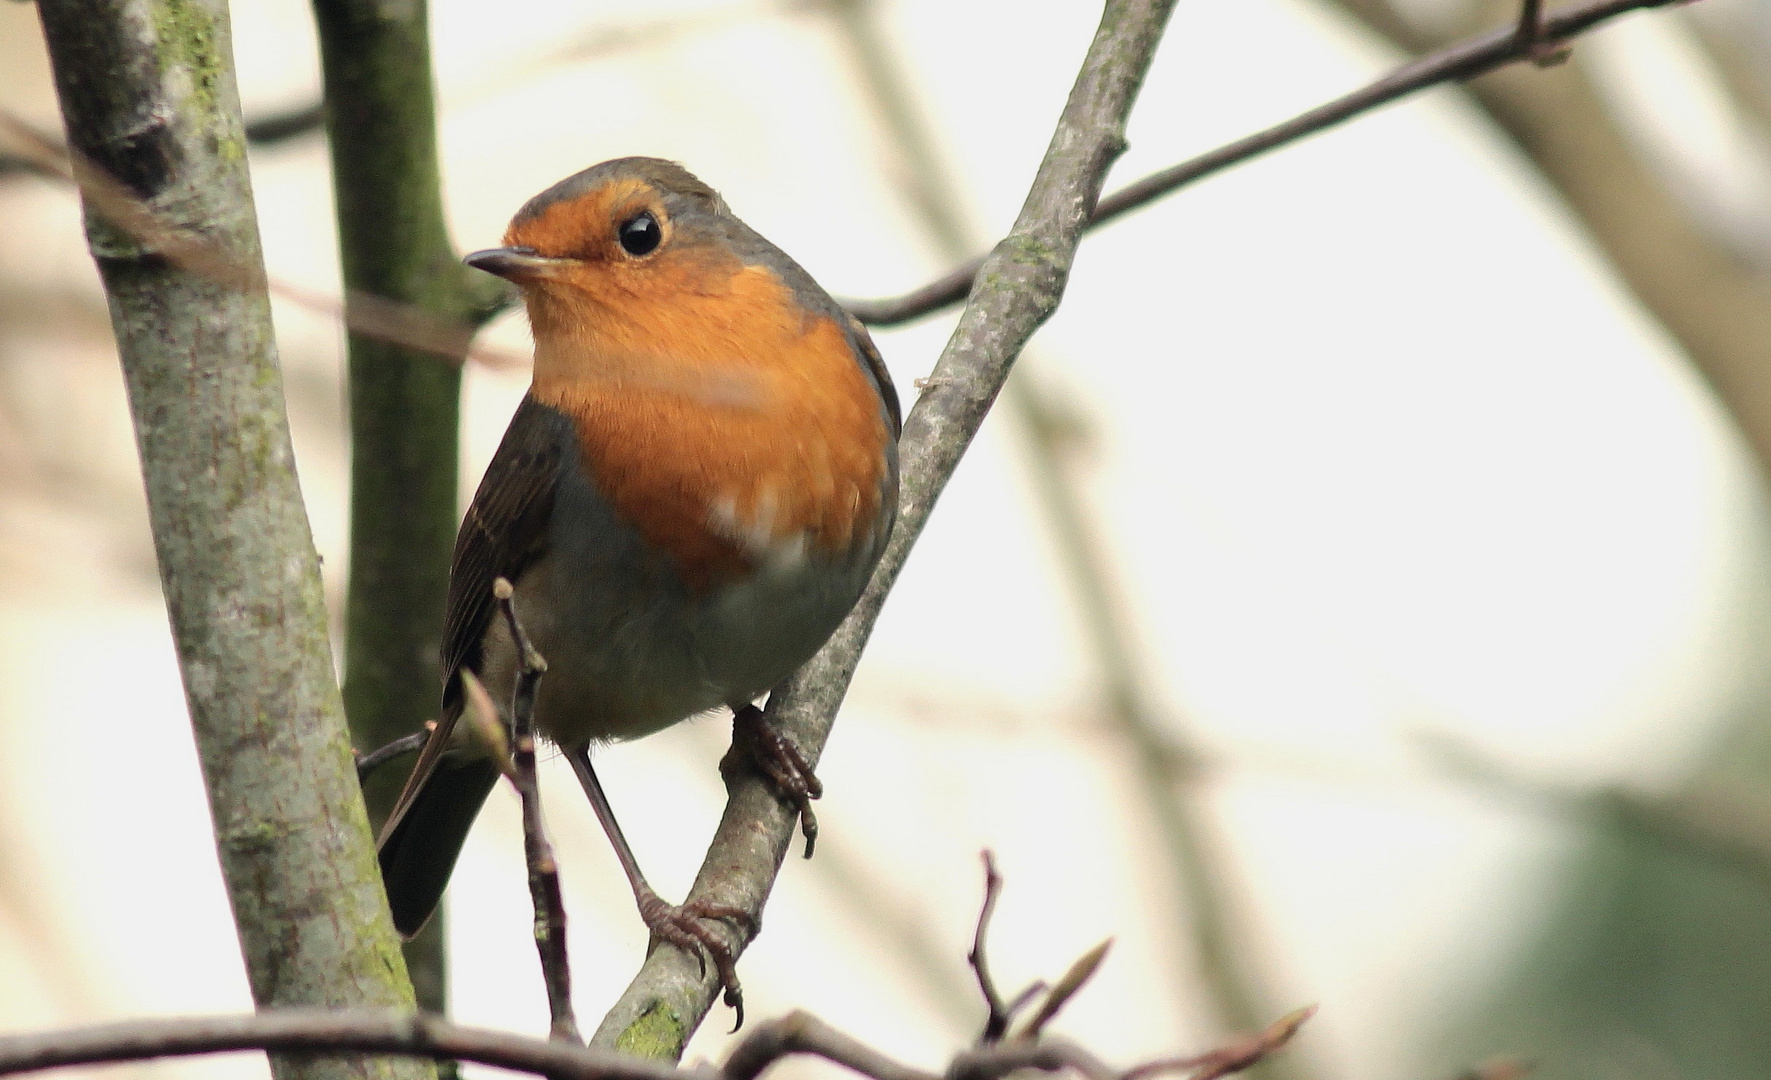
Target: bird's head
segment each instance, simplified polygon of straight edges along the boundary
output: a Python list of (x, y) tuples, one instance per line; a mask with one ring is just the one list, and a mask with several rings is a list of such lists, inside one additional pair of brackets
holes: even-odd
[(605, 162), (565, 179), (530, 200), (513, 218), (501, 247), (468, 254), (467, 264), (514, 282), (523, 290), (536, 343), (536, 376), (541, 381), (644, 374), (731, 371), (788, 362), (781, 343), (798, 339), (810, 324), (830, 318), (838, 310), (794, 263), (733, 216), (717, 193), (678, 164), (654, 158), (632, 157)]

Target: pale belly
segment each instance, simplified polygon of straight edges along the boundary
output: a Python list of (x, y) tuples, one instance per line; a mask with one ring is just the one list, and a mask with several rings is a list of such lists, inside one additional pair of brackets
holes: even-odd
[[(685, 589), (668, 560), (645, 546), (636, 532), (622, 522), (576, 470), (557, 492), (547, 556), (528, 568), (516, 583), (515, 603), (524, 628), (549, 665), (538, 691), (535, 720), (542, 733), (566, 746), (639, 737), (716, 706), (746, 704), (769, 690), (816, 651), (845, 616), (864, 587), (877, 555), (877, 544), (839, 561), (809, 558), (790, 566), (773, 566), (695, 596)], [(495, 618), (485, 637), (480, 676), (503, 708), (510, 702), (515, 652), (503, 620)]]

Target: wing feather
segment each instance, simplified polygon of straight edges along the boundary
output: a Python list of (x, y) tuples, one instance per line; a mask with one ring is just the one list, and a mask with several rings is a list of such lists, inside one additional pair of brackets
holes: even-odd
[(423, 790), (447, 747), (463, 707), (459, 671), (478, 668), (484, 634), (496, 612), (492, 584), (500, 575), (516, 583), (522, 572), (545, 552), (562, 455), (561, 426), (570, 424), (556, 411), (525, 395), (484, 475), (458, 533), (453, 554), (442, 644), (443, 706), (438, 725), (421, 754), (380, 834), (384, 845), (392, 837)]

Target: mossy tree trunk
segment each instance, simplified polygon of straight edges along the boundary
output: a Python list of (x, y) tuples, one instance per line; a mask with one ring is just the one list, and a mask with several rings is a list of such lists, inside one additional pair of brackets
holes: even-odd
[[(162, 582), (210, 802), (220, 858), (255, 999), (260, 1005), (411, 1006), (411, 991), (384, 900), (333, 673), (318, 566), (295, 472), (246, 161), (226, 8), (219, 0), (45, 0), (39, 5), (72, 148), (127, 187), (169, 227), (200, 238), (240, 272), (204, 276), (89, 213), (87, 234), (106, 289), (136, 429)], [(420, 1078), (434, 1074), (430, 1063), (410, 1060), (274, 1058), (273, 1069), (281, 1080), (373, 1076)]]

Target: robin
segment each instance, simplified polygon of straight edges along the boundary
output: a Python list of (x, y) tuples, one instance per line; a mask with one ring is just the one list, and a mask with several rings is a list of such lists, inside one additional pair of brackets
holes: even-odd
[(571, 761), (627, 873), (643, 919), (655, 938), (713, 958), (730, 997), (737, 991), (730, 952), (708, 921), (744, 917), (732, 908), (665, 904), (645, 881), (604, 797), (588, 753), (598, 743), (636, 738), (723, 705), (733, 710), (735, 731), (776, 786), (803, 812), (819, 783), (792, 745), (768, 727), (754, 701), (815, 653), (856, 602), (885, 546), (897, 510), (899, 405), (891, 380), (868, 334), (794, 261), (735, 217), (715, 191), (675, 163), (636, 156), (606, 162), (567, 178), (530, 200), (514, 217), (500, 247), (467, 255), (467, 264), (515, 283), (524, 297), (535, 343), (533, 379), (469, 507), (455, 543), (442, 646), (441, 717), (381, 834), (378, 854), (395, 924), (407, 937), (419, 931), (437, 905), (474, 819), (500, 774), (485, 750), (453, 734), (464, 707), (463, 671), (472, 671), (499, 702), (509, 702), (521, 661), (492, 589), (499, 577), (510, 581), (522, 627), (548, 664), (534, 704), (534, 723)]

